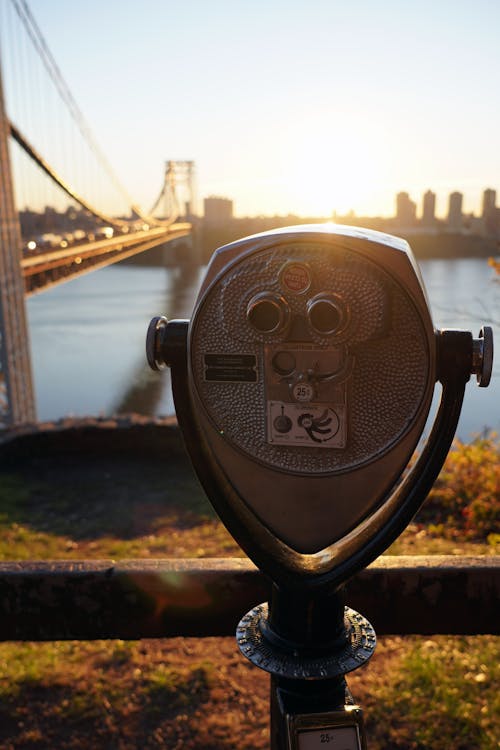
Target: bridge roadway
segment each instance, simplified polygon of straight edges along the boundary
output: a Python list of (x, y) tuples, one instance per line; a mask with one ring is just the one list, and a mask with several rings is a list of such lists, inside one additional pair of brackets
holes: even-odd
[(21, 266), (25, 284), (26, 295), (29, 296), (98, 268), (109, 265), (162, 244), (190, 235), (191, 231), (191, 224), (178, 222), (165, 227), (157, 227), (138, 232), (117, 235), (110, 239), (103, 239), (83, 244), (78, 244), (21, 258)]

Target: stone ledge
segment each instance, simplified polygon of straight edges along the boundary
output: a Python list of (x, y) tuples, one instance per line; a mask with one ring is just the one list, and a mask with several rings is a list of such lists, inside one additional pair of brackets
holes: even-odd
[(77, 418), (69, 417), (56, 421), (22, 425), (0, 433), (0, 465), (25, 460), (34, 455), (38, 457), (76, 454), (83, 455), (95, 454), (120, 455), (133, 454), (138, 457), (164, 457), (167, 449), (175, 455), (186, 455), (175, 417), (153, 418), (135, 414), (126, 414), (109, 417), (89, 417)]

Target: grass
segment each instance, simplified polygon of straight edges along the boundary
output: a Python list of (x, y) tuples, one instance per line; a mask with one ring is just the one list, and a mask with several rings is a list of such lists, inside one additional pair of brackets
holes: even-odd
[(142, 557), (204, 557), (242, 554), (240, 549), (218, 521), (196, 480), (185, 467), (145, 466), (141, 463), (113, 461), (94, 467), (87, 477), (81, 464), (59, 469), (46, 460), (41, 471), (36, 474), (11, 472), (0, 475), (0, 560), (125, 558)]
[[(243, 750), (257, 750), (268, 747), (268, 676), (237, 655), (233, 639), (208, 639), (163, 641), (26, 644), (5, 644), (0, 647), (0, 742), (2, 747), (119, 748), (155, 747), (224, 750), (235, 747), (234, 736)], [(440, 750), (443, 746), (455, 750), (494, 750), (497, 746), (499, 700), (497, 686), (500, 677), (495, 639), (484, 637), (426, 638), (382, 638), (371, 664), (349, 676), (349, 686), (365, 711), (370, 750)]]
[[(134, 735), (141, 732), (140, 725), (148, 730), (156, 724), (175, 721), (180, 712), (191, 712), (195, 706), (205, 703), (209, 699), (213, 668), (207, 659), (172, 658), (154, 643), (99, 642), (89, 643), (3, 644), (0, 665), (0, 741), (9, 742), (9, 747), (31, 747), (35, 737), (45, 738), (46, 744), (39, 747), (98, 747), (119, 746), (120, 727), (128, 727), (127, 733)], [(87, 744), (89, 736), (94, 736), (93, 744)], [(135, 747), (132, 739), (128, 747)], [(1, 730), (9, 728), (8, 734)]]
[[(126, 750), (139, 747), (193, 750), (257, 750), (268, 747), (269, 678), (239, 656), (233, 639), (207, 638), (131, 643), (122, 641), (81, 643), (0, 643), (0, 747), (9, 750), (36, 748)], [(186, 464), (139, 460), (128, 457), (99, 457), (84, 463), (81, 459), (35, 458), (19, 467), (12, 465), (0, 475), (0, 560), (231, 556), (243, 554), (217, 519)], [(498, 748), (498, 639), (483, 636), (463, 638), (382, 638), (370, 665), (349, 676), (349, 686), (365, 711), (370, 750), (442, 750), (492, 750)], [(500, 494), (500, 452), (498, 440), (480, 438), (473, 446), (457, 445), (424, 508), (388, 552), (395, 554), (493, 554), (498, 542), (497, 525)]]
[[(455, 750), (495, 750), (498, 740), (498, 717), (500, 706), (498, 691), (500, 672), (498, 665), (498, 642), (489, 637), (463, 638), (436, 637), (432, 639), (417, 638), (388, 640), (387, 645), (398, 653), (383, 681), (371, 687), (364, 706), (367, 714), (367, 732), (374, 750), (390, 748), (411, 748), (417, 750), (446, 747)], [(381, 727), (388, 729), (384, 743)], [(390, 705), (390, 718), (386, 713)]]
[[(211, 557), (242, 554), (240, 549), (218, 521), (202, 490), (186, 464), (146, 463), (132, 460), (100, 459), (88, 466), (77, 460), (63, 465), (56, 460), (39, 460), (27, 471), (10, 471), (0, 475), (0, 560), (125, 558), (142, 557)], [(500, 504), (500, 450), (498, 441), (491, 437), (479, 439), (471, 445), (457, 443), (428, 499), (414, 521), (389, 550), (389, 554), (493, 554), (498, 547), (498, 508)]]

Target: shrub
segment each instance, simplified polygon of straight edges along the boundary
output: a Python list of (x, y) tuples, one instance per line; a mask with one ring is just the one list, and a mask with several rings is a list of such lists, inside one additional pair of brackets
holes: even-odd
[(486, 540), (498, 530), (500, 499), (500, 443), (495, 433), (477, 438), (469, 444), (456, 441), (437, 480), (416, 520), (436, 525), (436, 531), (448, 538), (455, 538), (458, 531), (469, 540)]

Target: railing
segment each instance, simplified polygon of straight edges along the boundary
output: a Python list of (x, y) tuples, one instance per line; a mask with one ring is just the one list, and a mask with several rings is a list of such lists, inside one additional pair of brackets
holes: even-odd
[[(246, 558), (214, 559), (34, 562), (0, 562), (0, 640), (122, 639), (161, 638), (179, 636), (233, 636), (239, 619), (255, 605), (268, 598), (270, 583)], [(368, 618), (379, 634), (496, 634), (500, 633), (499, 620), (493, 616), (500, 592), (500, 557), (410, 556), (383, 556), (347, 583), (347, 604)]]

